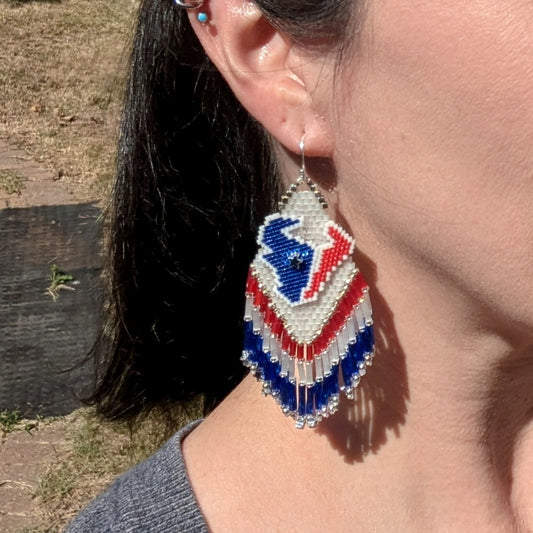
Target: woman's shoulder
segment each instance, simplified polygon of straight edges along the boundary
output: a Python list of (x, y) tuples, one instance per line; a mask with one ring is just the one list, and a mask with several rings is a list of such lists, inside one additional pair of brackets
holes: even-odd
[(69, 524), (65, 533), (108, 532), (140, 532), (150, 531), (179, 533), (183, 532), (200, 533), (208, 531), (204, 518), (200, 510), (188, 479), (181, 449), (182, 440), (199, 422), (195, 421), (177, 433), (155, 454), (118, 478), (109, 489), (96, 499)]

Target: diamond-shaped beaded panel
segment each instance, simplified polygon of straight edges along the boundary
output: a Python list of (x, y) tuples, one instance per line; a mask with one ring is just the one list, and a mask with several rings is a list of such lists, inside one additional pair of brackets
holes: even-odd
[[(269, 296), (278, 316), (282, 318), (286, 328), (297, 342), (310, 343), (319, 333), (334, 311), (338, 302), (348, 287), (356, 272), (356, 267), (349, 256), (328, 273), (328, 278), (313, 300), (297, 305), (292, 304), (279, 290), (280, 281), (275, 270), (265, 257), (271, 250), (266, 250), (261, 240), (261, 231), (259, 241), (261, 247), (252, 265), (264, 292)], [(311, 190), (293, 193), (281, 215), (303, 221), (295, 227), (290, 228), (290, 237), (309, 244), (316, 251), (310, 271), (316, 270), (321, 251), (331, 245), (331, 239), (327, 233), (328, 226), (334, 226), (336, 230), (351, 239), (341, 228), (332, 223)]]

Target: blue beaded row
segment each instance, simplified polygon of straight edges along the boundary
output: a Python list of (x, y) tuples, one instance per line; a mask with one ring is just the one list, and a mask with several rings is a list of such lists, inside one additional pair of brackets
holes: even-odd
[(283, 411), (300, 420), (325, 413), (331, 401), (339, 396), (339, 366), (341, 367), (342, 376), (345, 386), (350, 388), (353, 381), (359, 374), (359, 365), (365, 362), (365, 356), (373, 352), (374, 346), (374, 339), (373, 326), (368, 326), (362, 331), (358, 332), (355, 342), (349, 344), (347, 351), (340, 359), (340, 365), (336, 365), (331, 368), (331, 374), (310, 387), (303, 384), (298, 385), (298, 396), (296, 392), (296, 385), (286, 377), (280, 377), (281, 364), (277, 361), (271, 362), (270, 353), (263, 351), (263, 339), (260, 334), (254, 333), (252, 320), (247, 320), (244, 324), (244, 343), (243, 360), (267, 387), (266, 389), (281, 405)]
[(283, 217), (279, 215), (269, 217), (262, 231), (260, 245), (271, 251), (263, 255), (263, 259), (269, 263), (274, 269), (280, 284), (276, 289), (292, 303), (299, 303), (302, 297), (302, 293), (309, 282), (314, 253), (313, 248), (309, 245), (287, 236), (284, 232), (287, 228), (299, 225), (302, 220)]
[(353, 378), (359, 374), (359, 364), (365, 362), (365, 355), (372, 353), (374, 346), (374, 339), (373, 326), (369, 325), (364, 330), (358, 332), (355, 342), (348, 345), (348, 350), (341, 358), (341, 366), (344, 383), (349, 386)]

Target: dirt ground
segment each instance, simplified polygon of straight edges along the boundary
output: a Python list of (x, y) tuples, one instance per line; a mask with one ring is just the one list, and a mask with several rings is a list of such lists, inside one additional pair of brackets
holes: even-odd
[[(152, 452), (165, 436), (165, 428), (156, 422), (151, 430), (132, 434), (124, 427), (103, 424), (86, 411), (78, 411), (69, 416), (54, 419), (18, 420), (17, 414), (3, 411), (0, 415), (0, 531), (7, 533), (28, 533), (61, 532), (68, 522), (84, 505), (105, 488), (114, 477)], [(22, 208), (35, 205), (52, 205), (76, 203), (84, 199), (85, 189), (78, 195), (64, 181), (55, 179), (52, 171), (34, 160), (28, 152), (0, 140), (0, 176), (16, 176), (11, 185), (19, 190), (15, 193), (0, 189), (0, 224), (3, 207)], [(16, 418), (12, 426), (3, 423), (9, 416)]]
[(31, 431), (18, 430), (3, 436), (0, 446), (0, 527), (5, 533), (28, 531), (42, 531), (61, 530), (62, 524), (47, 524), (44, 515), (36, 500), (40, 477), (65, 454), (67, 426), (72, 423), (71, 418), (64, 418)]
[(66, 458), (68, 449), (67, 440), (67, 428), (73, 424), (73, 416), (51, 421), (32, 430), (19, 429), (3, 436), (0, 447), (0, 528), (7, 533), (62, 531), (70, 513), (50, 520), (46, 520), (46, 514), (37, 495), (40, 481), (49, 469)]
[[(4, 533), (41, 533), (62, 532), (70, 520), (91, 500), (108, 486), (117, 476), (155, 451), (169, 435), (169, 429), (155, 413), (132, 431), (124, 424), (102, 422), (91, 409), (80, 409), (67, 416), (54, 418), (29, 420), (13, 418), (10, 422), (5, 412), (0, 414), (0, 530)], [(176, 413), (177, 427), (184, 424), (192, 417), (198, 417), (200, 405), (191, 405), (187, 413), (183, 410)]]
[(77, 194), (75, 190), (70, 190), (63, 181), (55, 179), (53, 172), (44, 166), (37, 163), (27, 151), (15, 147), (4, 140), (0, 139), (0, 180), (4, 178), (4, 188), (0, 187), (0, 208), (20, 208), (38, 205), (61, 205), (77, 203), (84, 200), (85, 192)]
[[(116, 137), (123, 83), (126, 68), (128, 47), (132, 32), (138, 0), (23, 0), (0, 0), (0, 33), (2, 40), (0, 55), (0, 139), (24, 150), (29, 157), (48, 171), (53, 180), (62, 182), (67, 190), (77, 198), (100, 199), (104, 195), (113, 174)], [(6, 178), (0, 175), (0, 188), (17, 195), (17, 188), (6, 186)]]
[[(97, 200), (104, 204), (114, 170), (114, 158), (127, 51), (139, 0), (0, 0), (0, 33), (2, 40), (0, 61), (0, 223), (3, 209), (43, 205), (61, 205)], [(152, 452), (161, 442), (166, 430), (155, 418), (133, 434), (123, 426), (102, 424), (90, 411), (82, 410), (58, 419), (21, 420), (16, 412), (3, 411), (0, 405), (0, 531), (7, 533), (39, 533), (61, 531), (72, 516), (117, 475)]]

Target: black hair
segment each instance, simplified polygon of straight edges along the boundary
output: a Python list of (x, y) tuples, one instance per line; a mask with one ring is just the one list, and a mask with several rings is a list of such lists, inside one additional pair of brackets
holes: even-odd
[[(184, 9), (176, 6), (173, 0), (144, 0), (141, 5), (133, 44), (118, 151), (118, 171), (108, 215), (106, 303), (101, 333), (93, 351), (97, 366), (96, 389), (89, 399), (103, 415), (115, 419), (132, 419), (155, 406), (164, 407), (204, 394), (208, 409), (221, 400), (245, 374), (239, 359), (246, 273), (255, 252), (255, 232), (266, 214), (273, 210), (279, 191), (278, 169), (270, 138), (256, 121), (245, 111), (204, 53), (191, 27)], [(301, 41), (321, 38), (334, 42), (342, 42), (353, 0), (256, 0), (268, 20)]]

